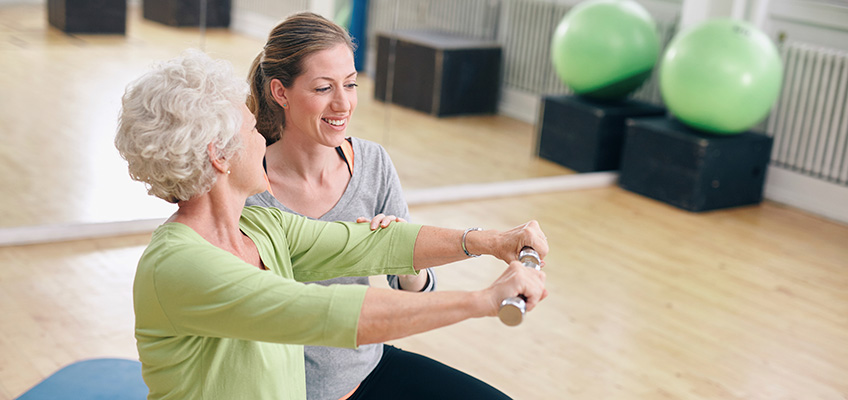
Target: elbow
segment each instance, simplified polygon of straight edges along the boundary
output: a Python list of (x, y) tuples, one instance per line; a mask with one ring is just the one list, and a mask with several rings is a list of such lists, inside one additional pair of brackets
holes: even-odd
[(357, 346), (368, 344), (382, 343), (389, 340), (398, 338), (397, 327), (396, 315), (404, 313), (397, 308), (400, 294), (396, 291), (387, 289), (368, 288), (361, 309), (357, 326), (356, 339)]
[(391, 335), (387, 335), (385, 331), (381, 332), (374, 324), (369, 324), (367, 320), (360, 319), (360, 322), (357, 330), (356, 341), (356, 346), (381, 343), (391, 339)]
[(381, 341), (373, 339), (373, 335), (366, 334), (362, 329), (357, 331), (356, 343), (357, 347), (359, 346), (378, 343), (381, 343)]

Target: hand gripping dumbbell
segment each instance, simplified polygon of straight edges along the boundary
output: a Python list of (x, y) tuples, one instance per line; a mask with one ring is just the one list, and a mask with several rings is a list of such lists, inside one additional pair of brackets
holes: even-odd
[[(508, 326), (517, 326), (522, 322), (526, 309), (526, 297), (519, 295), (519, 296), (507, 298), (502, 301), (498, 314), (501, 321)], [(520, 252), (517, 260), (522, 263), (525, 267), (532, 268), (538, 271), (541, 269), (541, 260), (537, 252), (529, 246), (525, 246)]]

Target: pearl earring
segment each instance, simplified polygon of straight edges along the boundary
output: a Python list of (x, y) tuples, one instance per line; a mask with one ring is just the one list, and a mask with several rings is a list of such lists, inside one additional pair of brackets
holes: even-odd
[(229, 169), (227, 172), (228, 176), (231, 172)]

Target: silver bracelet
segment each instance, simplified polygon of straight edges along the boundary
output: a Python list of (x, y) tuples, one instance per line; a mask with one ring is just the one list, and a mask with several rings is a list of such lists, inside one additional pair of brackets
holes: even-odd
[(467, 228), (462, 235), (461, 244), (462, 249), (468, 257), (478, 257), (481, 255), (479, 254), (472, 254), (467, 250), (466, 243), (466, 238), (467, 234), (471, 231), (482, 231), (483, 229), (479, 227), (476, 227), (472, 228)]

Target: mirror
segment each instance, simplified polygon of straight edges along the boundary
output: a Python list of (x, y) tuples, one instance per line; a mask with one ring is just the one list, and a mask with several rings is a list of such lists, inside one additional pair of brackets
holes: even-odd
[[(143, 6), (133, 2), (127, 7), (126, 34), (69, 34), (49, 24), (45, 3), (0, 4), (0, 93), (0, 188), (0, 229), (33, 226), (75, 226), (82, 224), (166, 218), (176, 207), (147, 195), (142, 184), (130, 180), (113, 143), (121, 96), (126, 85), (156, 62), (176, 56), (187, 47), (200, 47), (215, 57), (232, 61), (237, 74), (246, 76), (249, 65), (264, 43), (265, 36), (277, 21), (266, 15), (285, 15), (325, 3), (330, 14), (343, 15), (347, 1), (233, 1), (230, 29), (205, 25), (174, 27), (143, 17)], [(477, 183), (491, 183), (574, 173), (568, 169), (536, 156), (538, 97), (543, 94), (566, 92), (552, 72), (548, 57), (551, 30), (571, 5), (531, 0), (370, 0), (365, 67), (359, 78), (359, 103), (348, 134), (381, 143), (391, 155), (407, 194), (432, 188)], [(499, 113), (437, 116), (375, 98), (375, 63), (378, 31), (393, 33), (410, 29), (428, 29), (485, 42), (496, 42), (504, 46), (500, 74), (503, 82), (497, 95)], [(215, 0), (201, 0), (202, 10), (212, 9)]]

